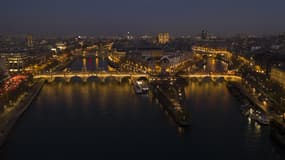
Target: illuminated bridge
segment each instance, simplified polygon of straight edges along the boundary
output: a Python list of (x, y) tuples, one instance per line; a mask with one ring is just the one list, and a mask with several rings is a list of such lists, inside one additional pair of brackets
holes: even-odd
[(179, 75), (184, 78), (195, 79), (201, 80), (206, 79), (212, 79), (210, 80), (215, 81), (219, 79), (223, 79), (227, 81), (241, 81), (242, 79), (241, 77), (236, 75), (230, 74), (182, 74), (184, 75)]
[(232, 53), (228, 51), (228, 50), (224, 48), (220, 49), (205, 47), (197, 46), (193, 46), (192, 49), (193, 51), (198, 52), (207, 53), (216, 55), (219, 54), (224, 55), (229, 58), (230, 57), (232, 56)]
[(137, 73), (125, 72), (127, 73), (121, 72), (106, 72), (102, 71), (104, 72), (58, 72), (43, 74), (34, 75), (33, 79), (45, 79), (49, 82), (53, 82), (55, 79), (59, 78), (63, 79), (67, 82), (71, 82), (69, 81), (73, 78), (80, 78), (83, 82), (87, 82), (89, 78), (97, 78), (104, 82), (106, 79), (111, 78), (112, 78), (121, 82), (123, 78), (132, 79), (138, 79), (143, 78), (148, 79), (150, 75), (142, 73)]
[[(103, 82), (107, 79), (114, 79), (120, 82), (124, 79), (130, 80), (131, 79), (140, 79), (142, 78), (148, 80), (156, 80), (157, 76), (152, 76), (148, 74), (131, 72), (54, 72), (56, 73), (42, 74), (34, 75), (34, 79), (44, 79), (48, 81), (48, 82), (52, 82), (56, 79), (63, 79), (67, 82), (70, 82), (72, 78), (80, 78), (83, 82), (87, 82), (89, 80), (87, 79), (96, 78)], [(189, 79), (199, 79), (197, 80), (209, 79), (213, 81), (215, 81), (219, 79), (223, 79), (229, 81), (240, 81), (241, 77), (231, 74), (184, 74), (179, 76)]]
[(225, 48), (214, 48), (198, 46), (194, 46), (193, 45), (192, 50), (197, 53), (201, 53), (202, 55), (206, 55), (211, 57), (215, 57), (216, 58), (225, 61), (223, 62), (231, 63), (231, 59), (233, 55), (232, 53)]

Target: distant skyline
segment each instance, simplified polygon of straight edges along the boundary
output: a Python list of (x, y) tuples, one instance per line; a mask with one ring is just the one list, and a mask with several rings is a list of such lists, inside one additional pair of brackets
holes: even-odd
[(0, 6), (1, 34), (30, 34), (53, 35), (84, 35), (105, 36), (122, 35), (127, 33), (128, 31), (135, 35), (148, 34), (155, 34), (159, 32), (168, 32), (176, 36), (200, 33), (202, 29), (206, 29), (211, 33), (221, 35), (230, 35), (238, 33), (261, 34), (273, 34), (280, 33), (285, 31), (285, 1), (283, 0), (181, 0), (101, 0), (2, 0)]

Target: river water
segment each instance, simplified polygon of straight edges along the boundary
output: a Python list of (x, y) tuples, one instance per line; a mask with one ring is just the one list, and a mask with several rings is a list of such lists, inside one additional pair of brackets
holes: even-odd
[[(209, 81), (191, 82), (185, 87), (185, 105), (191, 114), (191, 126), (186, 129), (179, 128), (151, 95), (147, 96), (136, 95), (131, 85), (127, 83), (119, 83), (111, 80), (104, 83), (96, 82), (89, 82), (84, 84), (75, 80), (69, 84), (61, 81), (45, 85), (40, 94), (23, 117), (19, 120), (8, 139), (7, 144), (2, 150), (0, 159), (14, 160), (23, 159), (145, 159), (175, 159), (179, 158), (194, 159), (261, 159), (267, 160), (284, 159), (285, 155), (281, 148), (271, 140), (269, 128), (251, 123), (240, 114), (238, 102), (229, 93), (224, 82), (213, 82)], [(107, 69), (106, 61), (89, 58), (87, 65), (88, 70), (95, 70), (100, 66)], [(70, 67), (74, 70), (79, 70), (83, 67), (80, 59)]]

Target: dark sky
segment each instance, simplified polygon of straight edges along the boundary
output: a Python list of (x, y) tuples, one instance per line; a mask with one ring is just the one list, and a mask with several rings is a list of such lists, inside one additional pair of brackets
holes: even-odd
[(102, 35), (114, 35), (123, 34), (129, 31), (134, 34), (155, 33), (163, 31), (167, 31), (175, 35), (189, 34), (201, 32), (202, 28), (206, 28), (209, 32), (217, 34), (250, 33), (277, 33), (285, 31), (285, 0), (1, 0), (0, 7), (0, 33), (20, 33), (43, 34), (58, 34), (62, 35), (75, 34)]

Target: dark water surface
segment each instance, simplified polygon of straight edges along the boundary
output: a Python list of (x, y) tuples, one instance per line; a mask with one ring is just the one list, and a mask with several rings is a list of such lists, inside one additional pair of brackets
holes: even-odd
[(223, 159), (284, 160), (284, 151), (271, 140), (268, 127), (262, 127), (250, 122), (240, 114), (238, 102), (229, 93), (224, 82), (190, 82), (185, 89), (186, 97), (185, 104), (191, 115), (191, 127), (186, 129), (178, 128), (172, 120), (158, 103), (150, 96), (139, 96), (134, 93), (132, 86), (127, 83), (120, 84), (115, 81), (108, 81), (104, 83), (96, 82), (89, 82), (85, 84), (78, 82), (67, 83), (63, 82), (55, 82), (44, 86), (41, 93), (17, 124), (13, 130), (6, 145), (1, 153), (0, 159), (9, 160), (29, 159), (33, 160), (50, 159), (176, 159), (180, 158), (189, 159)]
[(84, 84), (79, 83), (67, 84), (60, 82), (45, 85), (40, 95), (16, 126), (9, 138), (7, 145), (3, 151), (3, 159), (86, 159), (91, 157), (93, 159), (107, 157), (113, 159), (122, 156), (129, 156), (133, 154), (139, 156), (146, 156), (151, 159), (157, 156), (166, 158), (172, 157), (185, 157), (203, 159), (282, 159), (284, 156), (278, 146), (271, 142), (269, 135), (269, 129), (251, 124), (239, 113), (238, 104), (228, 92), (225, 84), (221, 83), (204, 82), (203, 84), (197, 82), (191, 83), (185, 88), (186, 94), (186, 105), (192, 116), (192, 126), (185, 130), (177, 127), (158, 104), (149, 96), (137, 96), (129, 84), (117, 84), (117, 82), (111, 82), (103, 84), (96, 82)]

